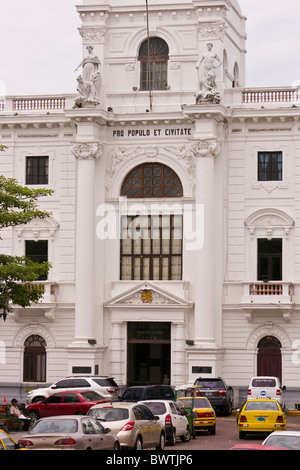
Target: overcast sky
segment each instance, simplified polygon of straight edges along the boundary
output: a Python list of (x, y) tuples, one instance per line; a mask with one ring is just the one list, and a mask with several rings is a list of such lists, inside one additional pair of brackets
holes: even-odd
[[(76, 75), (73, 71), (81, 61), (81, 38), (77, 29), (80, 25), (79, 17), (74, 5), (81, 5), (83, 0), (0, 0), (0, 95), (16, 95), (76, 93)], [(247, 19), (247, 77), (246, 86), (291, 86), (296, 82), (300, 83), (300, 0), (239, 0), (243, 12)]]

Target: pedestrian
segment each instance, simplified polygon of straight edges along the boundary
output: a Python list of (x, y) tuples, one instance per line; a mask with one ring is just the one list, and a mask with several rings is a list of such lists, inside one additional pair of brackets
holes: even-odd
[(11, 402), (10, 412), (11, 416), (15, 417), (20, 420), (24, 423), (23, 427), (23, 431), (28, 431), (31, 420), (30, 418), (25, 416), (20, 410), (18, 406), (18, 403), (16, 399), (12, 399)]

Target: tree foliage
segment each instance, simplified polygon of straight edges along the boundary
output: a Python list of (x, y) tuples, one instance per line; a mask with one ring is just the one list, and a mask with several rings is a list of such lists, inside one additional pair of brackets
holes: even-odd
[[(40, 263), (34, 262), (28, 258), (24, 257), (11, 256), (0, 254), (0, 309), (7, 311), (11, 311), (11, 304), (19, 305), (25, 308), (33, 302), (37, 302), (44, 294), (44, 285), (41, 283), (34, 283), (34, 282), (46, 277), (51, 266), (48, 262)], [(47, 211), (43, 211), (38, 208), (38, 199), (52, 194), (52, 190), (46, 189), (33, 189), (19, 185), (15, 179), (11, 178), (6, 178), (0, 174), (0, 230), (9, 227), (26, 224), (34, 219), (46, 219), (52, 214)], [(6, 147), (0, 144), (0, 151), (4, 151)]]

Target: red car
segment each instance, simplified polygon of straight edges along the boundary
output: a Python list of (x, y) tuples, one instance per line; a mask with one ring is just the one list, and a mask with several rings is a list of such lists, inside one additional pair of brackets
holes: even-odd
[(26, 409), (32, 420), (51, 416), (66, 415), (73, 415), (77, 414), (86, 415), (89, 409), (93, 406), (99, 403), (105, 403), (109, 400), (104, 399), (100, 394), (94, 391), (66, 391), (64, 392), (56, 393), (42, 401), (27, 406)]

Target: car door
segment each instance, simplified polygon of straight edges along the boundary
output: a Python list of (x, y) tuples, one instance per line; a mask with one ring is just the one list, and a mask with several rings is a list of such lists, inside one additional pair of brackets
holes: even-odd
[(99, 425), (95, 424), (94, 420), (87, 417), (82, 419), (82, 427), (84, 436), (83, 438), (86, 450), (88, 448), (90, 448), (93, 450), (107, 450), (112, 448), (112, 446), (109, 447), (109, 440), (105, 438), (107, 436), (104, 432), (103, 426), (99, 422)]
[(176, 404), (171, 402), (170, 406), (172, 413), (172, 421), (174, 417), (174, 419), (173, 423), (176, 428), (176, 434), (179, 436), (185, 434), (186, 428), (187, 427), (186, 420), (185, 416), (184, 416), (179, 408)]
[(142, 414), (145, 422), (145, 424), (147, 431), (146, 433), (147, 437), (147, 446), (157, 445), (159, 443), (160, 437), (161, 427), (159, 423), (159, 420), (156, 420), (153, 414), (149, 408), (144, 405), (140, 405)]
[(41, 417), (45, 417), (54, 416), (61, 414), (60, 411), (60, 405), (61, 405), (64, 394), (65, 393), (58, 393), (51, 396), (45, 400), (41, 403), (38, 411)]
[(63, 398), (62, 402), (60, 405), (60, 414), (63, 415), (71, 415), (76, 414), (79, 410), (80, 412), (80, 400), (79, 396), (75, 393), (69, 392), (65, 392)]

